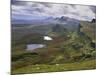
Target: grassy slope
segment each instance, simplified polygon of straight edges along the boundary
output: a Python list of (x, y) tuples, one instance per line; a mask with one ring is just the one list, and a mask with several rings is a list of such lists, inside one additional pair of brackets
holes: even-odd
[(95, 35), (96, 37), (96, 23), (85, 22), (81, 22), (82, 29), (80, 30), (83, 32), (90, 37), (91, 37), (91, 39), (95, 41), (96, 40)]
[(65, 71), (79, 70), (84, 70), (93, 69), (97, 68), (95, 67), (96, 63), (95, 60), (88, 60), (90, 61), (85, 61), (81, 62), (71, 63), (60, 64), (48, 65), (44, 64), (38, 65), (40, 64), (26, 66), (22, 68), (20, 68), (12, 72), (12, 74), (19, 74), (32, 73), (46, 72), (52, 72)]
[[(43, 72), (60, 71), (78, 70), (87, 69), (94, 69), (95, 67), (95, 58), (88, 58), (86, 57), (90, 54), (88, 54), (84, 56), (81, 55), (83, 54), (79, 51), (81, 50), (85, 51), (85, 48), (87, 52), (86, 53), (91, 51), (87, 51), (87, 49), (93, 49), (89, 46), (87, 45), (91, 42), (85, 37), (80, 37), (79, 35), (79, 37), (75, 34), (70, 34), (70, 37), (68, 38), (65, 37), (67, 36), (55, 37), (53, 38), (54, 40), (48, 43), (45, 41), (41, 40), (41, 36), (43, 35), (38, 34), (38, 35), (33, 33), (31, 34), (29, 34), (22, 38), (22, 39), (16, 42), (19, 44), (12, 46), (12, 57), (14, 60), (12, 62), (12, 73), (16, 74), (17, 73), (28, 73)], [(45, 48), (38, 49), (34, 52), (38, 53), (38, 55), (35, 55), (29, 52), (25, 51), (26, 45), (26, 44), (32, 42), (30, 41), (37, 43), (46, 43), (47, 45), (47, 47)], [(93, 29), (90, 29), (93, 27), (87, 27), (89, 28), (89, 34), (88, 32), (85, 26), (83, 26), (85, 24), (86, 26), (86, 24), (90, 25), (92, 23), (89, 23), (85, 22), (87, 23), (82, 22), (82, 23), (83, 28), (81, 29), (83, 33), (88, 33), (87, 35), (92, 38), (94, 36), (90, 36), (92, 35), (92, 31), (94, 33)], [(81, 48), (77, 48), (77, 44), (80, 47), (83, 43), (83, 47)], [(55, 65), (57, 64), (61, 64), (59, 66)], [(84, 59), (85, 56), (86, 58), (86, 60), (82, 60)], [(93, 38), (94, 40), (96, 39), (94, 38)], [(83, 61), (80, 61), (81, 60)], [(39, 65), (36, 65), (37, 64)], [(51, 64), (53, 65), (50, 65)]]

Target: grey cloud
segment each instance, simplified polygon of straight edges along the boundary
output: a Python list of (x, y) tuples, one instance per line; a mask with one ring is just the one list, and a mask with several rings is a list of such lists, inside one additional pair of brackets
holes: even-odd
[(42, 10), (39, 8), (35, 8), (36, 11), (42, 13), (40, 12), (44, 12), (43, 8)]
[(96, 12), (96, 6), (91, 6), (90, 8), (95, 14)]
[(24, 14), (28, 15), (26, 14), (34, 15), (35, 17), (36, 14), (40, 16), (56, 16), (54, 17), (60, 16), (64, 16), (62, 15), (67, 16), (72, 18), (81, 19), (79, 20), (84, 19), (84, 20), (87, 19), (85, 20), (91, 19), (95, 17), (96, 7), (94, 6), (81, 5), (69, 4), (58, 4), (52, 3), (38, 2), (22, 2), (19, 1), (12, 3), (12, 10), (13, 8), (12, 12), (14, 13), (15, 12), (20, 14)]
[(38, 4), (44, 5), (44, 6), (49, 8), (53, 6), (49, 3), (41, 2)]
[(79, 16), (79, 14), (75, 12), (71, 12), (71, 14), (78, 16)]

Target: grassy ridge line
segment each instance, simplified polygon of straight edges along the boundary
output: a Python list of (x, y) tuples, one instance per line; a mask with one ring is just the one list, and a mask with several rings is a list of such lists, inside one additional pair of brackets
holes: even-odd
[(90, 60), (81, 62), (70, 63), (62, 64), (48, 65), (44, 64), (38, 65), (40, 64), (35, 65), (31, 65), (18, 69), (13, 71), (12, 73), (13, 75), (18, 74), (32, 73), (36, 73), (45, 72), (53, 72), (66, 71), (79, 70), (84, 70), (95, 69), (96, 68), (95, 64), (96, 66), (96, 61), (94, 60)]

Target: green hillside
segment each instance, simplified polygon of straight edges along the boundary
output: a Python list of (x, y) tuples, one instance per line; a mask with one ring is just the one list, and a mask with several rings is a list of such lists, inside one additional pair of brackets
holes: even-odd
[(82, 25), (81, 31), (83, 32), (93, 40), (95, 41), (96, 37), (96, 23), (86, 22), (81, 22), (81, 27)]
[[(73, 31), (69, 31), (62, 25), (57, 25), (50, 27), (45, 26), (43, 27), (39, 26), (31, 28), (32, 29), (26, 32), (27, 28), (25, 30), (25, 28), (21, 30), (22, 29), (18, 29), (12, 30), (12, 50), (12, 74), (25, 73), (30, 73), (45, 72), (62, 71), (78, 70), (82, 70), (95, 69), (96, 67), (96, 63), (95, 58), (96, 60), (95, 40), (95, 23), (85, 22), (80, 22), (80, 25), (79, 30)], [(30, 52), (25, 50), (28, 43), (39, 43), (46, 44), (46, 47), (34, 50), (35, 51)], [(52, 36), (53, 40), (49, 41), (42, 40), (44, 35)], [(20, 38), (16, 40), (14, 39), (18, 37), (20, 37)], [(17, 33), (18, 35), (15, 34)], [(42, 33), (39, 33), (40, 32)], [(46, 34), (43, 34), (44, 33)]]

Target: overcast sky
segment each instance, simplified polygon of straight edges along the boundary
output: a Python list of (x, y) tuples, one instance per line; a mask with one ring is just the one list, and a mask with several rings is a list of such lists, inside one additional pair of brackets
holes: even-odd
[(36, 20), (41, 19), (43, 19), (47, 17), (57, 17), (66, 16), (72, 18), (74, 18), (80, 20), (88, 20), (88, 21), (94, 18), (95, 18), (96, 14), (96, 7), (94, 6), (80, 5), (64, 4), (57, 4), (51, 3), (31, 2), (27, 2), (13, 1), (12, 4), (12, 19), (15, 20), (13, 19), (24, 20), (31, 20), (38, 19)]

